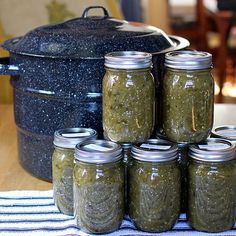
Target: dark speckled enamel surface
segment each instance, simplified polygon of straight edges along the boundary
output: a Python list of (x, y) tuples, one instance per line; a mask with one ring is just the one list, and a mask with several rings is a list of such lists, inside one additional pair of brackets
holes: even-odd
[(102, 135), (102, 123), (101, 82), (104, 71), (103, 66), (104, 60), (70, 60), (33, 57), (18, 55), (11, 55), (11, 64), (17, 64), (20, 68), (20, 77), (12, 76), (11, 83), (14, 89), (14, 97), (15, 121), (17, 126), (19, 155), (20, 161), (24, 168), (34, 175), (41, 178), (51, 180), (51, 155), (53, 147), (52, 143), (54, 131), (62, 128), (73, 127), (90, 127), (98, 131)]
[(78, 18), (70, 20), (60, 24), (41, 26), (27, 33), (25, 36), (17, 38), (11, 39), (3, 43), (3, 47), (9, 51), (19, 54), (39, 56), (43, 57), (72, 58), (103, 58), (105, 54), (114, 51), (121, 51), (126, 50), (130, 51), (135, 50), (156, 53), (175, 46), (174, 42), (161, 30), (155, 27), (139, 23), (129, 22), (116, 19), (109, 17), (90, 17), (86, 18)]

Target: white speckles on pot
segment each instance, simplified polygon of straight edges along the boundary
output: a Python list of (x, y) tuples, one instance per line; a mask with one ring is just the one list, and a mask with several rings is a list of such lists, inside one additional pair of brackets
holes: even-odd
[(13, 55), (11, 63), (21, 65), (21, 77), (12, 77), (11, 81), (14, 91), (15, 120), (17, 126), (19, 155), (20, 161), (24, 168), (34, 175), (44, 179), (51, 180), (51, 156), (53, 148), (53, 137), (54, 131), (62, 128), (73, 127), (90, 127), (102, 134), (102, 115), (101, 82), (103, 75), (103, 60), (76, 60), (50, 59), (44, 58)]

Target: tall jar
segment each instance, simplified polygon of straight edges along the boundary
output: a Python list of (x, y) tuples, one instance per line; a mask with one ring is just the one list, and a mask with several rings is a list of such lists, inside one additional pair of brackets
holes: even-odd
[(167, 53), (165, 59), (166, 72), (162, 84), (162, 101), (161, 103), (162, 119), (160, 126), (161, 131), (164, 136), (170, 140), (179, 143), (197, 143), (206, 139), (210, 134), (213, 124), (214, 94), (214, 81), (211, 73), (212, 63), (212, 55), (206, 52), (190, 51), (186, 50), (184, 51), (179, 51)]
[(110, 141), (100, 140), (92, 140), (83, 142), (77, 145), (75, 151), (75, 157), (76, 159), (73, 173), (74, 181), (74, 212), (77, 225), (84, 231), (90, 233), (108, 233), (117, 230), (121, 224), (124, 216), (124, 167), (122, 159), (122, 149), (120, 145)]
[(54, 133), (54, 150), (52, 158), (52, 163), (53, 185), (53, 193), (54, 201), (58, 209), (63, 213), (69, 215), (73, 215), (73, 178), (74, 156), (74, 149), (77, 144), (85, 140), (93, 139), (97, 139), (97, 133), (95, 130), (87, 128), (68, 128), (59, 130)]
[(103, 124), (104, 134), (109, 140), (122, 143), (137, 143), (146, 141), (152, 133), (154, 125), (154, 110), (155, 92), (154, 79), (151, 73), (152, 61), (152, 56), (148, 53), (132, 51), (125, 51), (123, 52), (116, 52), (110, 53), (105, 56), (105, 66), (106, 72), (103, 79)]
[(180, 205), (181, 179), (180, 170), (178, 164), (178, 149), (175, 144), (162, 140), (158, 140), (154, 143), (152, 139), (152, 143), (144, 143), (132, 146), (131, 155), (133, 157), (131, 165), (129, 165), (128, 176), (129, 215), (135, 226), (141, 230), (151, 232), (160, 232), (170, 230), (174, 225), (178, 218), (180, 211)]
[(188, 169), (188, 205), (187, 218), (191, 226), (196, 230), (210, 232), (218, 232), (228, 230), (232, 228), (235, 222), (236, 181), (236, 168), (235, 149), (235, 145), (228, 141), (219, 139), (208, 139), (206, 142), (190, 146), (189, 149), (190, 163)]

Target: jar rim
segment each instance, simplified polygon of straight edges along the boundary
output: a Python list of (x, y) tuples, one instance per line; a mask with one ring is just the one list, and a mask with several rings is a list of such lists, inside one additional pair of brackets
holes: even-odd
[(212, 68), (212, 54), (211, 54), (207, 52), (192, 50), (179, 50), (181, 51), (176, 51), (170, 52), (165, 55), (165, 66), (171, 68), (175, 69), (196, 70), (211, 68)]
[(229, 141), (224, 139), (214, 138), (209, 138), (205, 141), (197, 144), (191, 144), (189, 147), (189, 156), (194, 159), (207, 162), (222, 162), (231, 160), (235, 159), (236, 155), (236, 149), (235, 144)]
[(120, 144), (111, 141), (105, 140), (87, 140), (77, 144), (75, 148), (75, 159), (79, 161), (90, 163), (99, 164), (103, 164), (108, 163), (115, 162), (121, 159), (122, 157), (122, 148)]
[(111, 52), (105, 55), (105, 67), (116, 69), (141, 69), (148, 68), (152, 66), (152, 54), (146, 52), (134, 51), (117, 51), (115, 52)]
[(178, 158), (178, 148), (176, 144), (166, 140), (158, 139), (150, 139), (143, 143), (133, 145), (131, 149), (131, 153), (133, 158), (141, 161), (150, 162), (164, 162), (173, 160)]
[(62, 129), (55, 131), (54, 135), (54, 139), (53, 144), (58, 147), (65, 148), (75, 148), (76, 144), (77, 144), (85, 140), (92, 139), (96, 139), (97, 137), (97, 133), (94, 129), (88, 128), (79, 127), (76, 127), (72, 128), (68, 128)]

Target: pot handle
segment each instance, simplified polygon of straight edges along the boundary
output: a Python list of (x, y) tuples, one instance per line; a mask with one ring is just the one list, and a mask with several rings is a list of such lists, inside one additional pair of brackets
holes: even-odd
[(5, 75), (19, 75), (19, 67), (15, 65), (10, 65), (10, 58), (8, 57), (2, 57), (4, 58), (0, 58), (0, 74)]
[(88, 16), (89, 10), (94, 9), (102, 9), (104, 14), (103, 18), (109, 17), (109, 14), (107, 10), (102, 6), (93, 6), (86, 8), (83, 13), (82, 16), (82, 18), (87, 18)]

